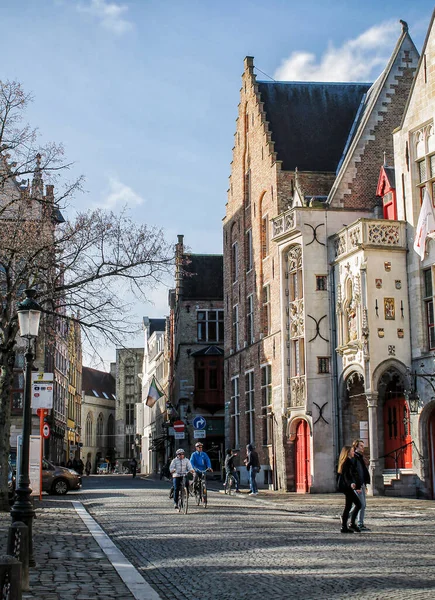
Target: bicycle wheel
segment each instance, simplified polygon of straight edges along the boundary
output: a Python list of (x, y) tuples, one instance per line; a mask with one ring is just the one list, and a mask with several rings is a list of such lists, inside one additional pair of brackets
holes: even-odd
[(185, 486), (183, 486), (182, 491), (183, 504), (182, 505), (182, 512), (185, 514), (187, 514), (188, 510), (188, 501), (189, 495), (188, 491)]
[(197, 485), (194, 490), (196, 505), (197, 503), (198, 507), (201, 502), (201, 489), (199, 485)]
[(202, 483), (202, 502), (205, 509), (207, 506), (207, 491), (205, 483)]
[(235, 495), (236, 491), (236, 483), (233, 475), (229, 477), (228, 486), (228, 491), (229, 495)]

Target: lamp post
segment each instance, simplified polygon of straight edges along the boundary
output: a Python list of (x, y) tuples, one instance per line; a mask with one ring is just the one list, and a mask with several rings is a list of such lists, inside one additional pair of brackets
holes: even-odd
[(32, 369), (34, 357), (32, 350), (32, 340), (38, 337), (41, 308), (35, 299), (36, 290), (32, 289), (25, 290), (26, 298), (17, 305), (18, 318), (21, 337), (27, 339), (27, 349), (25, 355), (25, 389), (23, 413), (22, 445), (19, 464), (20, 470), (16, 488), (16, 499), (11, 510), (12, 523), (19, 521), (25, 523), (28, 529), (28, 563), (31, 567), (36, 565), (33, 555), (32, 527), (34, 515), (34, 508), (30, 499), (31, 493), (29, 473), (29, 461), (31, 426), (31, 401)]
[[(411, 382), (411, 390), (405, 390), (404, 394), (408, 404), (409, 408), (410, 414), (418, 414), (421, 402), (420, 397), (417, 391), (417, 377), (424, 379), (431, 387), (435, 394), (435, 388), (434, 384), (435, 378), (435, 373), (418, 373), (416, 371), (410, 372)], [(424, 367), (423, 362), (421, 367)]]

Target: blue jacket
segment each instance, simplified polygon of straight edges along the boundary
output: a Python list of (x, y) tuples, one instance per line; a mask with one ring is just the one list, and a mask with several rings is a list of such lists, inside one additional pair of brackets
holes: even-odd
[(190, 456), (190, 461), (193, 468), (198, 471), (204, 471), (209, 468), (211, 468), (211, 462), (207, 454), (208, 453), (196, 451)]

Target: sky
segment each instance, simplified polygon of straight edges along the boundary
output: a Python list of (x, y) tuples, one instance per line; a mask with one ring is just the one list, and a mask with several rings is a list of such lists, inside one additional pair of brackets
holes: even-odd
[[(430, 0), (375, 0), (296, 1), (288, 0), (19, 0), (0, 0), (3, 56), (0, 69), (0, 80), (17, 80), (35, 97), (26, 114), (28, 122), (40, 130), (42, 142), (51, 141), (63, 143), (68, 160), (75, 162), (68, 177), (85, 175), (84, 192), (75, 196), (69, 210), (84, 210), (98, 206), (119, 212), (126, 205), (136, 221), (163, 227), (167, 240), (175, 244), (179, 233), (193, 253), (222, 253), (222, 229), (244, 56), (253, 56), (258, 79), (329, 81), (373, 81), (380, 74), (401, 33), (400, 18), (406, 21), (417, 49), (421, 50), (434, 6)], [(168, 280), (150, 294), (153, 304), (135, 306), (139, 329), (142, 316), (162, 317), (168, 314)], [(125, 342), (130, 347), (142, 346), (144, 338), (140, 333)], [(115, 348), (104, 349), (105, 360), (115, 360)]]

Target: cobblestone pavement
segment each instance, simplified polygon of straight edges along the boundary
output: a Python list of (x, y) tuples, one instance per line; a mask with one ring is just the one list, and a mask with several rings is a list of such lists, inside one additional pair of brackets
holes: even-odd
[[(34, 551), (37, 567), (30, 569), (30, 591), (22, 593), (24, 599), (51, 600), (108, 600), (114, 598), (129, 600), (133, 597), (72, 506), (71, 499), (78, 500), (77, 494), (70, 494), (63, 499), (51, 499), (45, 495), (43, 502), (36, 501), (35, 505), (37, 517), (34, 522)], [(11, 521), (10, 516), (6, 513), (0, 513), (0, 554), (6, 553), (7, 530)]]
[[(311, 495), (283, 494), (261, 491), (257, 497), (242, 495), (230, 498), (216, 491), (209, 494), (209, 506), (206, 510), (191, 503), (187, 516), (176, 513), (168, 496), (169, 483), (121, 476), (85, 477), (83, 492), (70, 494), (62, 498), (45, 498), (42, 504), (37, 503), (34, 542), (38, 567), (31, 570), (31, 592), (25, 593), (24, 598), (51, 600), (129, 600), (132, 596), (73, 508), (71, 500), (80, 500), (118, 547), (164, 600), (231, 600), (346, 599), (352, 596), (358, 599), (431, 599), (435, 597), (435, 503), (431, 501), (379, 498), (368, 498), (367, 524), (372, 530), (366, 534), (340, 535), (338, 515), (344, 502), (341, 495)], [(0, 513), (0, 551), (4, 552), (10, 516)], [(220, 484), (213, 482), (209, 485), (217, 489)]]
[(297, 598), (305, 600), (322, 598), (347, 599), (352, 596), (361, 599), (435, 598), (435, 504), (431, 501), (379, 498), (368, 498), (367, 522), (371, 532), (349, 535), (340, 534), (338, 516), (343, 504), (343, 495), (303, 495), (262, 492), (256, 497), (242, 495), (230, 498), (220, 493), (209, 493), (209, 506), (206, 510), (191, 503), (187, 515), (177, 514), (167, 496), (169, 484), (148, 480), (140, 480), (135, 484), (127, 482), (121, 489), (108, 489), (112, 485), (109, 477), (106, 481), (107, 489), (85, 492), (79, 495), (86, 507), (121, 550), (165, 600), (249, 600), (269, 597), (274, 600)]

